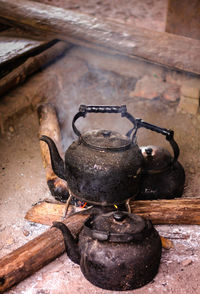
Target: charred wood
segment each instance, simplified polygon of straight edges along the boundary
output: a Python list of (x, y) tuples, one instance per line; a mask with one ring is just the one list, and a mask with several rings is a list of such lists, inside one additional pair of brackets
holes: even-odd
[[(55, 142), (62, 155), (63, 154), (61, 144), (61, 136), (59, 124), (56, 111), (53, 105), (49, 104), (43, 104), (38, 107), (39, 129), (39, 137), (45, 135), (51, 137)], [(46, 170), (46, 177), (48, 186), (52, 195), (57, 199), (61, 201), (66, 201), (69, 195), (66, 182), (56, 176), (52, 169), (48, 145), (40, 140), (40, 146), (43, 163)]]
[[(130, 202), (131, 212), (137, 214), (141, 216), (149, 219), (155, 224), (177, 224), (200, 225), (200, 198), (195, 199), (185, 198), (184, 199), (162, 200), (156, 200), (134, 201)], [(41, 223), (46, 225), (50, 225), (54, 221), (59, 221), (63, 214), (64, 208), (64, 204), (59, 204), (43, 202), (31, 208), (27, 214), (26, 219), (30, 221), (35, 222)]]

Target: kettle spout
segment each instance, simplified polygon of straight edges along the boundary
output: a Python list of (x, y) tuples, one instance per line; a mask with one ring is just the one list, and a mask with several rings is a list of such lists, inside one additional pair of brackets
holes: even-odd
[(60, 222), (53, 222), (53, 227), (60, 229), (63, 235), (65, 246), (66, 251), (68, 256), (74, 263), (79, 264), (80, 264), (80, 255), (77, 243), (71, 233), (67, 226), (64, 223)]
[(60, 178), (66, 180), (64, 169), (64, 162), (62, 158), (61, 158), (59, 154), (56, 146), (54, 142), (50, 137), (43, 135), (44, 136), (40, 137), (40, 140), (46, 142), (48, 145), (50, 151), (50, 155), (52, 168), (55, 174)]

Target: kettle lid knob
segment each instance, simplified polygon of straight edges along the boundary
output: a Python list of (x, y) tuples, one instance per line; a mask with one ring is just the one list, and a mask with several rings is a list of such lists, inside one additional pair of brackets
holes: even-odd
[(120, 211), (118, 211), (113, 214), (113, 218), (117, 221), (121, 222), (122, 221), (126, 218), (127, 215)]
[(152, 155), (153, 149), (150, 147), (149, 147), (145, 149), (145, 151), (147, 155), (147, 156), (151, 156)]

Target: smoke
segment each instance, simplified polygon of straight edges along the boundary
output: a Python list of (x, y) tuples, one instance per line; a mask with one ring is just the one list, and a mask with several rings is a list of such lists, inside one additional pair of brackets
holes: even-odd
[[(64, 150), (70, 145), (72, 141), (76, 139), (76, 135), (73, 133), (72, 126), (72, 120), (74, 116), (78, 111), (80, 104), (93, 105), (119, 105), (126, 104), (129, 93), (135, 88), (136, 79), (132, 77), (123, 76), (117, 73), (104, 70), (97, 69), (89, 67), (85, 61), (75, 57), (69, 56), (62, 62), (63, 74), (58, 76), (59, 92), (54, 102), (58, 112), (59, 120), (61, 127), (63, 142), (63, 146)], [(84, 132), (88, 130), (99, 129), (111, 129), (125, 134), (132, 126), (128, 120), (124, 118), (121, 118), (121, 114), (87, 114), (86, 118), (80, 118), (76, 124), (80, 131)]]

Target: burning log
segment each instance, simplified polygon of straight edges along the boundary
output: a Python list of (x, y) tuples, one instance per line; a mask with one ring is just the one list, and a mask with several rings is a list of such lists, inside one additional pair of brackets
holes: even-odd
[[(52, 138), (55, 142), (62, 155), (61, 140), (61, 136), (59, 124), (55, 108), (50, 104), (43, 104), (38, 107), (38, 115), (40, 127), (39, 128), (39, 136), (46, 135)], [(47, 183), (52, 195), (57, 199), (61, 201), (65, 201), (67, 199), (69, 195), (66, 182), (56, 176), (52, 169), (49, 151), (47, 144), (41, 141), (40, 140), (40, 145), (43, 163), (44, 166), (46, 170), (46, 175)]]
[[(177, 224), (200, 225), (200, 198), (194, 199), (184, 198), (186, 199), (160, 200), (156, 200), (134, 201), (130, 202), (131, 212), (137, 214), (141, 216), (149, 219), (155, 224)], [(25, 218), (30, 221), (47, 225), (51, 225), (52, 221), (59, 221), (62, 217), (65, 205), (63, 204), (59, 204), (42, 202), (35, 206), (30, 209)]]
[(69, 47), (70, 46), (66, 43), (62, 42), (58, 42), (58, 43), (47, 49), (43, 52), (35, 56), (31, 57), (30, 57), (22, 64), (1, 79), (0, 80), (0, 95), (4, 95), (7, 91), (24, 82), (27, 77), (46, 65), (57, 58), (63, 55)]
[(25, 27), (48, 33), (57, 37), (63, 40), (88, 47), (92, 47), (107, 52), (109, 50), (134, 58), (139, 58), (151, 62), (163, 65), (173, 69), (186, 71), (197, 74), (200, 74), (200, 64), (196, 61), (200, 59), (200, 41), (163, 32), (152, 31), (144, 28), (136, 27), (124, 25), (112, 22), (110, 20), (94, 17), (76, 12), (63, 9), (40, 3), (23, 0), (16, 1), (6, 0), (0, 0), (0, 17), (14, 23), (22, 25)]
[[(0, 293), (2, 293), (6, 290), (10, 288), (35, 272), (59, 256), (65, 251), (65, 247), (64, 243), (63, 236), (59, 229), (52, 227), (44, 233), (40, 235), (23, 246), (12, 252), (4, 257), (0, 261)], [(88, 217), (90, 215), (89, 212), (85, 212), (85, 214), (75, 214), (67, 218), (64, 222), (69, 228), (72, 233), (76, 236), (80, 231), (82, 227), (84, 222)]]

